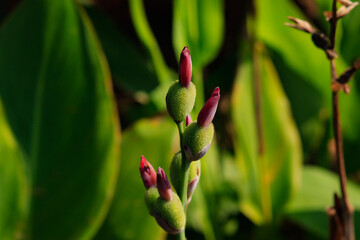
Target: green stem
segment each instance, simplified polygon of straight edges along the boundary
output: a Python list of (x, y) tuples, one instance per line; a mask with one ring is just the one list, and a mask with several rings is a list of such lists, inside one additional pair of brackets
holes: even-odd
[[(180, 139), (180, 147), (182, 155), (182, 162), (180, 178), (180, 182), (179, 189), (176, 189), (177, 192), (182, 203), (185, 212), (187, 201), (187, 192), (189, 172), (189, 168), (190, 164), (186, 162), (186, 156), (183, 148), (182, 147), (183, 138), (184, 126), (182, 121), (181, 123), (177, 123)], [(179, 240), (184, 240), (186, 239), (185, 234), (185, 230), (175, 236)]]

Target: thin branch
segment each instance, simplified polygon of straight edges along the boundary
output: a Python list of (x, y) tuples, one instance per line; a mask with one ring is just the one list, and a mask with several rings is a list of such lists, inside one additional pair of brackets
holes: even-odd
[[(333, 129), (335, 141), (336, 149), (336, 159), (342, 195), (341, 199), (341, 203), (342, 203), (340, 207), (336, 207), (336, 201), (335, 204), (336, 213), (340, 220), (342, 226), (337, 227), (344, 227), (344, 232), (337, 232), (336, 234), (344, 235), (345, 239), (350, 240), (354, 240), (353, 217), (353, 211), (348, 199), (346, 184), (347, 180), (346, 175), (345, 165), (343, 153), (343, 147), (341, 127), (340, 119), (339, 104), (339, 91), (332, 89), (332, 99), (333, 121)], [(330, 41), (329, 50), (333, 51), (335, 46), (336, 32), (337, 23), (338, 19), (336, 14), (337, 14), (336, 0), (333, 0), (332, 11), (332, 17), (330, 23)], [(335, 83), (337, 79), (337, 75), (335, 62), (335, 58), (329, 56), (331, 71), (331, 84)], [(336, 239), (336, 236), (332, 236), (332, 239)]]

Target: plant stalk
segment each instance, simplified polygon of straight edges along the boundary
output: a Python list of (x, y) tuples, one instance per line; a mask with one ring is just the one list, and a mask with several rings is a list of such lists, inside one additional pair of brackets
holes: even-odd
[[(346, 183), (347, 180), (346, 175), (345, 162), (343, 154), (343, 147), (341, 125), (340, 121), (339, 100), (339, 92), (332, 90), (332, 101), (333, 123), (333, 129), (335, 141), (336, 149), (336, 158), (337, 168), (340, 182), (341, 192), (341, 197), (339, 205), (335, 199), (335, 202), (333, 208), (336, 212), (330, 215), (330, 222), (336, 222), (337, 227), (338, 231), (332, 231), (331, 234), (332, 234), (331, 239), (340, 239), (353, 240), (355, 239), (353, 223), (353, 209), (349, 201), (347, 192)], [(330, 31), (330, 44), (329, 49), (334, 50), (335, 45), (335, 41), (337, 21), (338, 20), (336, 16), (337, 9), (336, 4), (336, 0), (333, 0), (332, 11), (332, 15)], [(336, 81), (337, 77), (336, 67), (334, 58), (330, 58), (331, 80), (332, 83)], [(339, 221), (334, 221), (334, 219), (341, 220)]]
[[(184, 150), (182, 146), (183, 138), (184, 126), (182, 121), (181, 123), (177, 123), (180, 139), (180, 147), (182, 156), (182, 160), (180, 185), (179, 189), (176, 189), (177, 192), (182, 203), (184, 210), (185, 211), (186, 211), (187, 197), (187, 193), (189, 172), (189, 168), (190, 164), (186, 162), (186, 156)], [(185, 234), (185, 230), (176, 235), (176, 239), (181, 240), (186, 240)]]

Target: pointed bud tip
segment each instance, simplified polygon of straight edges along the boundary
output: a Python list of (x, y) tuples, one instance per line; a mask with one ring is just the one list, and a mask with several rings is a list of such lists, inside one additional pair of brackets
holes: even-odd
[(191, 80), (192, 72), (192, 67), (191, 56), (189, 50), (187, 46), (185, 46), (182, 51), (180, 56), (179, 69), (179, 80), (182, 86), (186, 88), (188, 88), (189, 85)]
[(220, 98), (220, 88), (218, 87), (216, 87), (213, 92), (212, 95), (213, 96), (219, 96)]
[(157, 173), (157, 186), (159, 194), (161, 198), (167, 201), (171, 201), (172, 199), (172, 191), (170, 183), (164, 171), (161, 167), (159, 167)]
[(143, 169), (148, 163), (144, 156), (142, 155), (141, 154), (141, 159), (140, 168)]
[(190, 114), (186, 116), (186, 124), (185, 122), (186, 127), (192, 123), (192, 119)]
[(140, 170), (141, 177), (143, 181), (145, 187), (148, 189), (151, 187), (156, 187), (157, 180), (156, 173), (153, 167), (152, 166), (146, 159), (143, 155), (141, 155)]
[(215, 115), (220, 97), (220, 88), (218, 87), (216, 87), (213, 92), (211, 96), (205, 104), (199, 113), (197, 120), (199, 126), (204, 127), (208, 126), (212, 121)]

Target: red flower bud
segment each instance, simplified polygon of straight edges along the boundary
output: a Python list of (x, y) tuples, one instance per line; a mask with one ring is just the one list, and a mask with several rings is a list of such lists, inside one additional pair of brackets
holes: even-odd
[(186, 116), (186, 125), (185, 123), (186, 127), (190, 124), (192, 123), (192, 119), (190, 114)]
[(147, 161), (143, 155), (141, 157), (140, 169), (140, 173), (144, 184), (147, 190), (148, 189), (152, 187), (156, 187), (157, 182), (157, 178), (156, 173), (154, 169), (151, 164)]
[(171, 201), (172, 199), (172, 189), (169, 181), (164, 171), (161, 167), (158, 168), (157, 177), (157, 187), (160, 197), (166, 201)]
[(209, 125), (212, 121), (215, 115), (220, 97), (220, 91), (219, 87), (216, 87), (211, 96), (205, 104), (199, 113), (197, 120), (197, 124), (202, 127), (205, 127)]
[(187, 47), (185, 46), (182, 51), (180, 56), (179, 69), (179, 80), (182, 86), (186, 88), (188, 88), (189, 85), (191, 80), (192, 74), (192, 67), (191, 56), (189, 51)]

